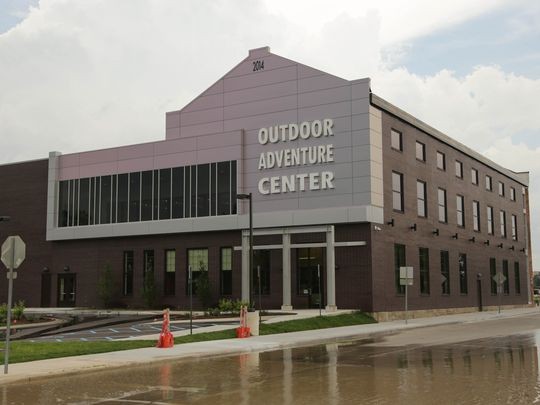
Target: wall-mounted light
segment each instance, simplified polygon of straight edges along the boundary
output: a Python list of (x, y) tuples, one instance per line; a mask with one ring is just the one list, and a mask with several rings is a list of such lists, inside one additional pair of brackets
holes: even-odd
[(378, 227), (380, 226), (374, 225), (374, 231), (377, 231), (378, 232), (382, 230), (382, 228)]
[(435, 228), (432, 232), (433, 235), (439, 236), (439, 229), (437, 228)]
[(46, 266), (42, 269), (42, 272), (47, 273), (51, 270)]
[(501, 243), (496, 246), (501, 249), (503, 248), (503, 243)]
[(475, 236), (471, 237), (468, 241), (474, 243), (475, 243)]
[(409, 227), (411, 229), (409, 230), (416, 231), (417, 229), (417, 224), (415, 223), (413, 224)]
[(458, 233), (456, 233), (452, 235), (452, 238), (457, 240), (458, 238)]
[(387, 225), (389, 225), (393, 227), (394, 227), (394, 219), (392, 218), (391, 220), (387, 222)]
[(484, 241), (484, 245), (489, 246), (490, 245), (490, 241), (489, 240), (485, 240), (487, 241)]
[(521, 251), (520, 252), (524, 253), (527, 251), (525, 250), (527, 249), (523, 248), (519, 250)]
[(509, 249), (510, 250), (514, 251), (515, 249), (513, 244)]
[(65, 272), (69, 272), (70, 271), (70, 267), (67, 265), (66, 266), (65, 265), (63, 269)]

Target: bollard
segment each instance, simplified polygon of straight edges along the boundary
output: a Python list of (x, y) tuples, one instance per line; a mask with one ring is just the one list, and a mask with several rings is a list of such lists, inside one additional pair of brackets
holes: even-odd
[(169, 309), (165, 309), (163, 315), (163, 323), (162, 328), (157, 344), (157, 348), (169, 348), (173, 347), (174, 343), (174, 338), (169, 328), (170, 319), (169, 316)]

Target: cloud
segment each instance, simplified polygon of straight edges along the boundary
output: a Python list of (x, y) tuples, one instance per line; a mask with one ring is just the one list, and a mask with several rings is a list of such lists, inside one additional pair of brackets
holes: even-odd
[(540, 81), (509, 73), (496, 66), (478, 66), (462, 77), (446, 69), (429, 76), (420, 76), (394, 65), (402, 53), (407, 52), (407, 43), (415, 38), (448, 28), (486, 12), (501, 9), (503, 1), (473, 2), (462, 0), (441, 3), (424, 0), (407, 2), (335, 0), (330, 8), (325, 0), (313, 0), (307, 4), (282, 0), (252, 1), (235, 1), (108, 0), (41, 0), (20, 24), (0, 36), (0, 137), (9, 146), (0, 148), (0, 162), (4, 163), (46, 156), (51, 149), (66, 153), (164, 139), (165, 112), (182, 107), (246, 56), (248, 49), (269, 45), (274, 52), (349, 79), (371, 76), (374, 92), (437, 128), (513, 170), (531, 170), (533, 219), (537, 229), (540, 216), (538, 193), (536, 149), (526, 143), (512, 145), (512, 138), (519, 134), (540, 137), (540, 113), (537, 100), (540, 93)]

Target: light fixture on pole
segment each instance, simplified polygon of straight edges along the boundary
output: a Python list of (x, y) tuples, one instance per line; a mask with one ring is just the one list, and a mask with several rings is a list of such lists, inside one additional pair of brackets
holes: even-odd
[(248, 289), (249, 293), (249, 299), (248, 299), (250, 309), (252, 306), (252, 296), (251, 292), (252, 288), (251, 284), (252, 282), (253, 260), (253, 221), (252, 200), (252, 194), (251, 192), (247, 194), (237, 194), (236, 198), (239, 200), (249, 200), (249, 273), (249, 285)]

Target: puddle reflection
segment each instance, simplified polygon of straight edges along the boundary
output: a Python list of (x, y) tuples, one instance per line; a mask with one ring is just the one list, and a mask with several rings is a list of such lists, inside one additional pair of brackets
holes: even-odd
[(89, 373), (37, 382), (2, 387), (2, 404), (120, 404), (129, 402), (163, 404), (278, 404), (385, 404), (389, 403), (446, 404), (540, 403), (540, 378), (538, 370), (540, 337), (538, 333), (480, 340), (443, 346), (423, 347), (392, 347), (362, 344), (357, 342), (337, 343), (271, 352), (253, 353), (209, 359), (199, 359), (112, 371)]

